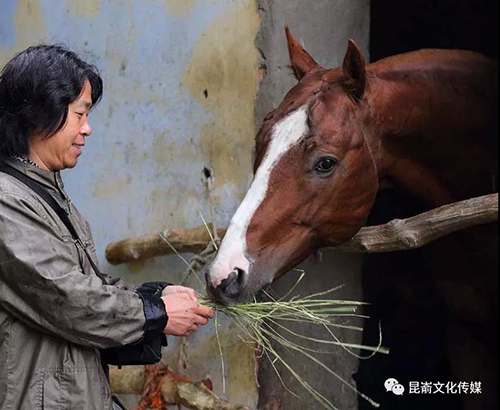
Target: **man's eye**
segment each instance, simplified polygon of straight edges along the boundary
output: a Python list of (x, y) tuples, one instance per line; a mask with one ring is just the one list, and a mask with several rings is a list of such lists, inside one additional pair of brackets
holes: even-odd
[(330, 157), (324, 157), (319, 160), (315, 166), (316, 171), (324, 174), (333, 171), (333, 170), (337, 164), (337, 162), (334, 158)]

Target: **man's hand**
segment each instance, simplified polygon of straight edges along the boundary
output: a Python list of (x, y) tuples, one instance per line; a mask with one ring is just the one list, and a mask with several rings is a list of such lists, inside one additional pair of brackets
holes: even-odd
[(168, 318), (168, 322), (166, 327), (164, 333), (168, 335), (179, 336), (186, 336), (198, 330), (200, 325), (206, 325), (209, 318), (214, 318), (214, 313), (212, 309), (197, 304), (197, 299), (194, 294), (186, 291), (172, 292), (165, 294), (165, 291), (169, 288), (177, 288), (174, 286), (168, 286), (164, 291), (162, 298), (165, 305)]
[(197, 302), (197, 299), (195, 291), (193, 289), (182, 286), (178, 286), (170, 285), (166, 287), (165, 287), (162, 292), (162, 296), (165, 296), (176, 293), (186, 293), (191, 297), (194, 302)]

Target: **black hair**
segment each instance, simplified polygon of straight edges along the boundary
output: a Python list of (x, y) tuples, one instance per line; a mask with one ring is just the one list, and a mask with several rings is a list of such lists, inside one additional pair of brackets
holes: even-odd
[(49, 138), (62, 129), (67, 120), (69, 104), (77, 100), (81, 94), (86, 80), (90, 81), (92, 102), (94, 107), (102, 98), (103, 86), (102, 80), (96, 67), (83, 61), (73, 52), (61, 45), (39, 45), (30, 47), (19, 53), (7, 63), (0, 74), (0, 154), (15, 156), (26, 156), (29, 151), (29, 139), (36, 134)]

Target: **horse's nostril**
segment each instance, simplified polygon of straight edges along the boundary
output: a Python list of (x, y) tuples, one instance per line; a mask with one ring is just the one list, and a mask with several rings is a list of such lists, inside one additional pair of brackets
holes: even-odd
[(223, 280), (219, 286), (220, 291), (221, 291), (227, 295), (234, 296), (239, 296), (243, 291), (245, 287), (247, 275), (245, 271), (236, 267), (225, 280)]
[(237, 268), (235, 270), (237, 273), (237, 280), (236, 278), (239, 287), (242, 288), (245, 286), (246, 282), (247, 275), (245, 271), (241, 269)]

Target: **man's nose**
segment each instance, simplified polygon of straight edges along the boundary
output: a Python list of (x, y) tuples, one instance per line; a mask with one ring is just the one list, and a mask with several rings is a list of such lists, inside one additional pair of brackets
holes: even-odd
[(86, 136), (90, 136), (92, 132), (92, 129), (88, 120), (85, 120), (84, 124), (83, 124), (81, 129), (81, 133)]

